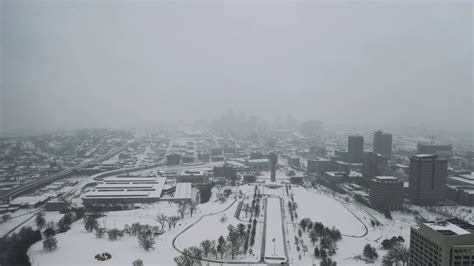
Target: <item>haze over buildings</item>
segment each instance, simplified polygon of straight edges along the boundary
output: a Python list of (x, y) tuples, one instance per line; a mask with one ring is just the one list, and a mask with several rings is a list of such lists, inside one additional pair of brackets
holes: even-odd
[(316, 119), (335, 124), (346, 124), (379, 128), (406, 126), (441, 129), (471, 130), (473, 122), (472, 67), (472, 6), (468, 3), (330, 3), (203, 3), (174, 3), (164, 2), (120, 3), (113, 1), (42, 2), (6, 0), (1, 5), (2, 87), (0, 97), (0, 129), (5, 133), (71, 128), (153, 126), (166, 122), (173, 123), (218, 117), (227, 109), (272, 120), (289, 114), (301, 120)]

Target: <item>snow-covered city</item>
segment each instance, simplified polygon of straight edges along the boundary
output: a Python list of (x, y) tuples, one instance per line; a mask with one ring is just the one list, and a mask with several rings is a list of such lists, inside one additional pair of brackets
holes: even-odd
[(348, 265), (421, 266), (474, 266), (474, 142), (473, 25), (474, 1), (311, 0), (225, 0), (0, 0), (0, 266), (89, 266), (112, 265), (150, 266), (297, 265), (324, 266)]

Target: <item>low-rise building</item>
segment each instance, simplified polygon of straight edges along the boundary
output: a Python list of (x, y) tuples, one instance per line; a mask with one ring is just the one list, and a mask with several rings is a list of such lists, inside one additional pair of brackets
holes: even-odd
[(180, 164), (181, 160), (181, 156), (178, 154), (169, 154), (171, 155), (167, 155), (166, 159), (167, 163), (167, 165), (176, 165)]
[(119, 176), (113, 177), (106, 178), (92, 190), (84, 194), (83, 198), (82, 198), (84, 205), (97, 205), (120, 204), (128, 204), (154, 202), (159, 201), (166, 179), (165, 177), (142, 177)]
[(176, 178), (176, 182), (178, 183), (185, 182), (194, 183), (192, 184), (201, 183), (208, 183), (209, 181), (209, 177), (202, 171), (185, 170), (185, 171), (180, 172)]
[(247, 161), (250, 171), (269, 171), (271, 166), (270, 160), (266, 158), (262, 159), (251, 159)]
[(337, 171), (341, 170), (337, 162), (333, 160), (325, 159), (311, 159), (307, 160), (307, 172), (310, 173), (319, 173), (331, 171)]
[(447, 199), (457, 203), (458, 204), (466, 206), (474, 206), (474, 186), (451, 185), (450, 185), (446, 185), (446, 197)]

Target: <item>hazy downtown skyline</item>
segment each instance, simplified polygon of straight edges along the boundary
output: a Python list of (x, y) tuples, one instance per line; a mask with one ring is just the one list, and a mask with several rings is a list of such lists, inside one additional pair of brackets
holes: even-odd
[(473, 130), (473, 104), (472, 3), (444, 3), (338, 2), (334, 3), (248, 2), (182, 2), (50, 1), (1, 1), (1, 49), (0, 133), (69, 128), (116, 127), (138, 127), (179, 120), (214, 119), (231, 110), (270, 119), (291, 114), (298, 120), (314, 119), (336, 124), (368, 125), (377, 128), (400, 126), (419, 127), (436, 129)]

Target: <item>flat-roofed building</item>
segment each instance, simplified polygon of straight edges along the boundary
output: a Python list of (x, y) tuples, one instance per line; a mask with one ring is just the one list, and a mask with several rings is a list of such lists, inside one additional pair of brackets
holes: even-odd
[(413, 203), (421, 205), (436, 205), (445, 198), (445, 190), (447, 171), (447, 160), (432, 154), (419, 154), (411, 157), (410, 159), (409, 186), (410, 198)]
[(461, 205), (468, 206), (474, 206), (474, 186), (452, 185), (447, 185), (446, 188), (446, 198)]
[(448, 177), (447, 179), (447, 183), (457, 185), (470, 186), (474, 186), (474, 173), (469, 173), (471, 174), (462, 174)]
[(385, 158), (389, 159), (391, 158), (392, 148), (392, 135), (388, 133), (383, 133), (383, 132), (379, 130), (374, 132), (373, 139), (373, 152), (376, 153), (382, 154)]
[(341, 169), (340, 168), (337, 162), (333, 160), (327, 159), (308, 159), (307, 162), (307, 172), (310, 173), (319, 173), (331, 171), (338, 171)]
[(383, 211), (389, 210), (387, 211), (397, 210), (402, 207), (403, 199), (403, 181), (395, 177), (391, 176), (377, 176), (371, 179), (370, 188), (370, 199), (371, 207), (378, 210)]
[(372, 152), (368, 152), (364, 154), (364, 158), (362, 171), (362, 175), (365, 180), (370, 180), (374, 178), (375, 176), (379, 176), (388, 174), (388, 161), (383, 155), (376, 153)]
[(224, 177), (230, 179), (236, 178), (237, 174), (237, 168), (233, 167), (229, 165), (226, 165), (222, 166), (217, 166), (213, 168), (213, 176), (216, 177)]
[(167, 155), (166, 159), (167, 163), (167, 165), (176, 165), (180, 164), (181, 160), (181, 156), (178, 154), (169, 154), (171, 155)]
[(456, 218), (440, 221), (423, 223), (418, 227), (412, 227), (410, 233), (409, 265), (457, 266), (470, 265), (474, 265), (474, 225)]
[(348, 158), (348, 162), (355, 163), (362, 163), (364, 154), (364, 139), (362, 136), (352, 135), (348, 137), (348, 152), (347, 154)]
[(173, 199), (175, 201), (191, 201), (192, 199), (192, 184), (188, 182), (184, 182), (182, 183), (178, 183), (176, 184), (176, 188)]
[(209, 183), (209, 178), (204, 171), (186, 170), (185, 170), (180, 172), (176, 178), (176, 182), (178, 183), (187, 182), (195, 184), (198, 183)]
[(105, 178), (102, 183), (98, 184), (95, 188), (85, 194), (82, 198), (84, 205), (122, 204), (145, 203), (159, 201), (164, 186), (167, 178), (161, 177), (118, 177), (113, 177)]
[(247, 161), (250, 171), (269, 171), (271, 166), (270, 160), (266, 158), (262, 159), (251, 159)]
[(291, 166), (298, 168), (300, 167), (300, 158), (298, 157), (288, 157), (288, 164)]

